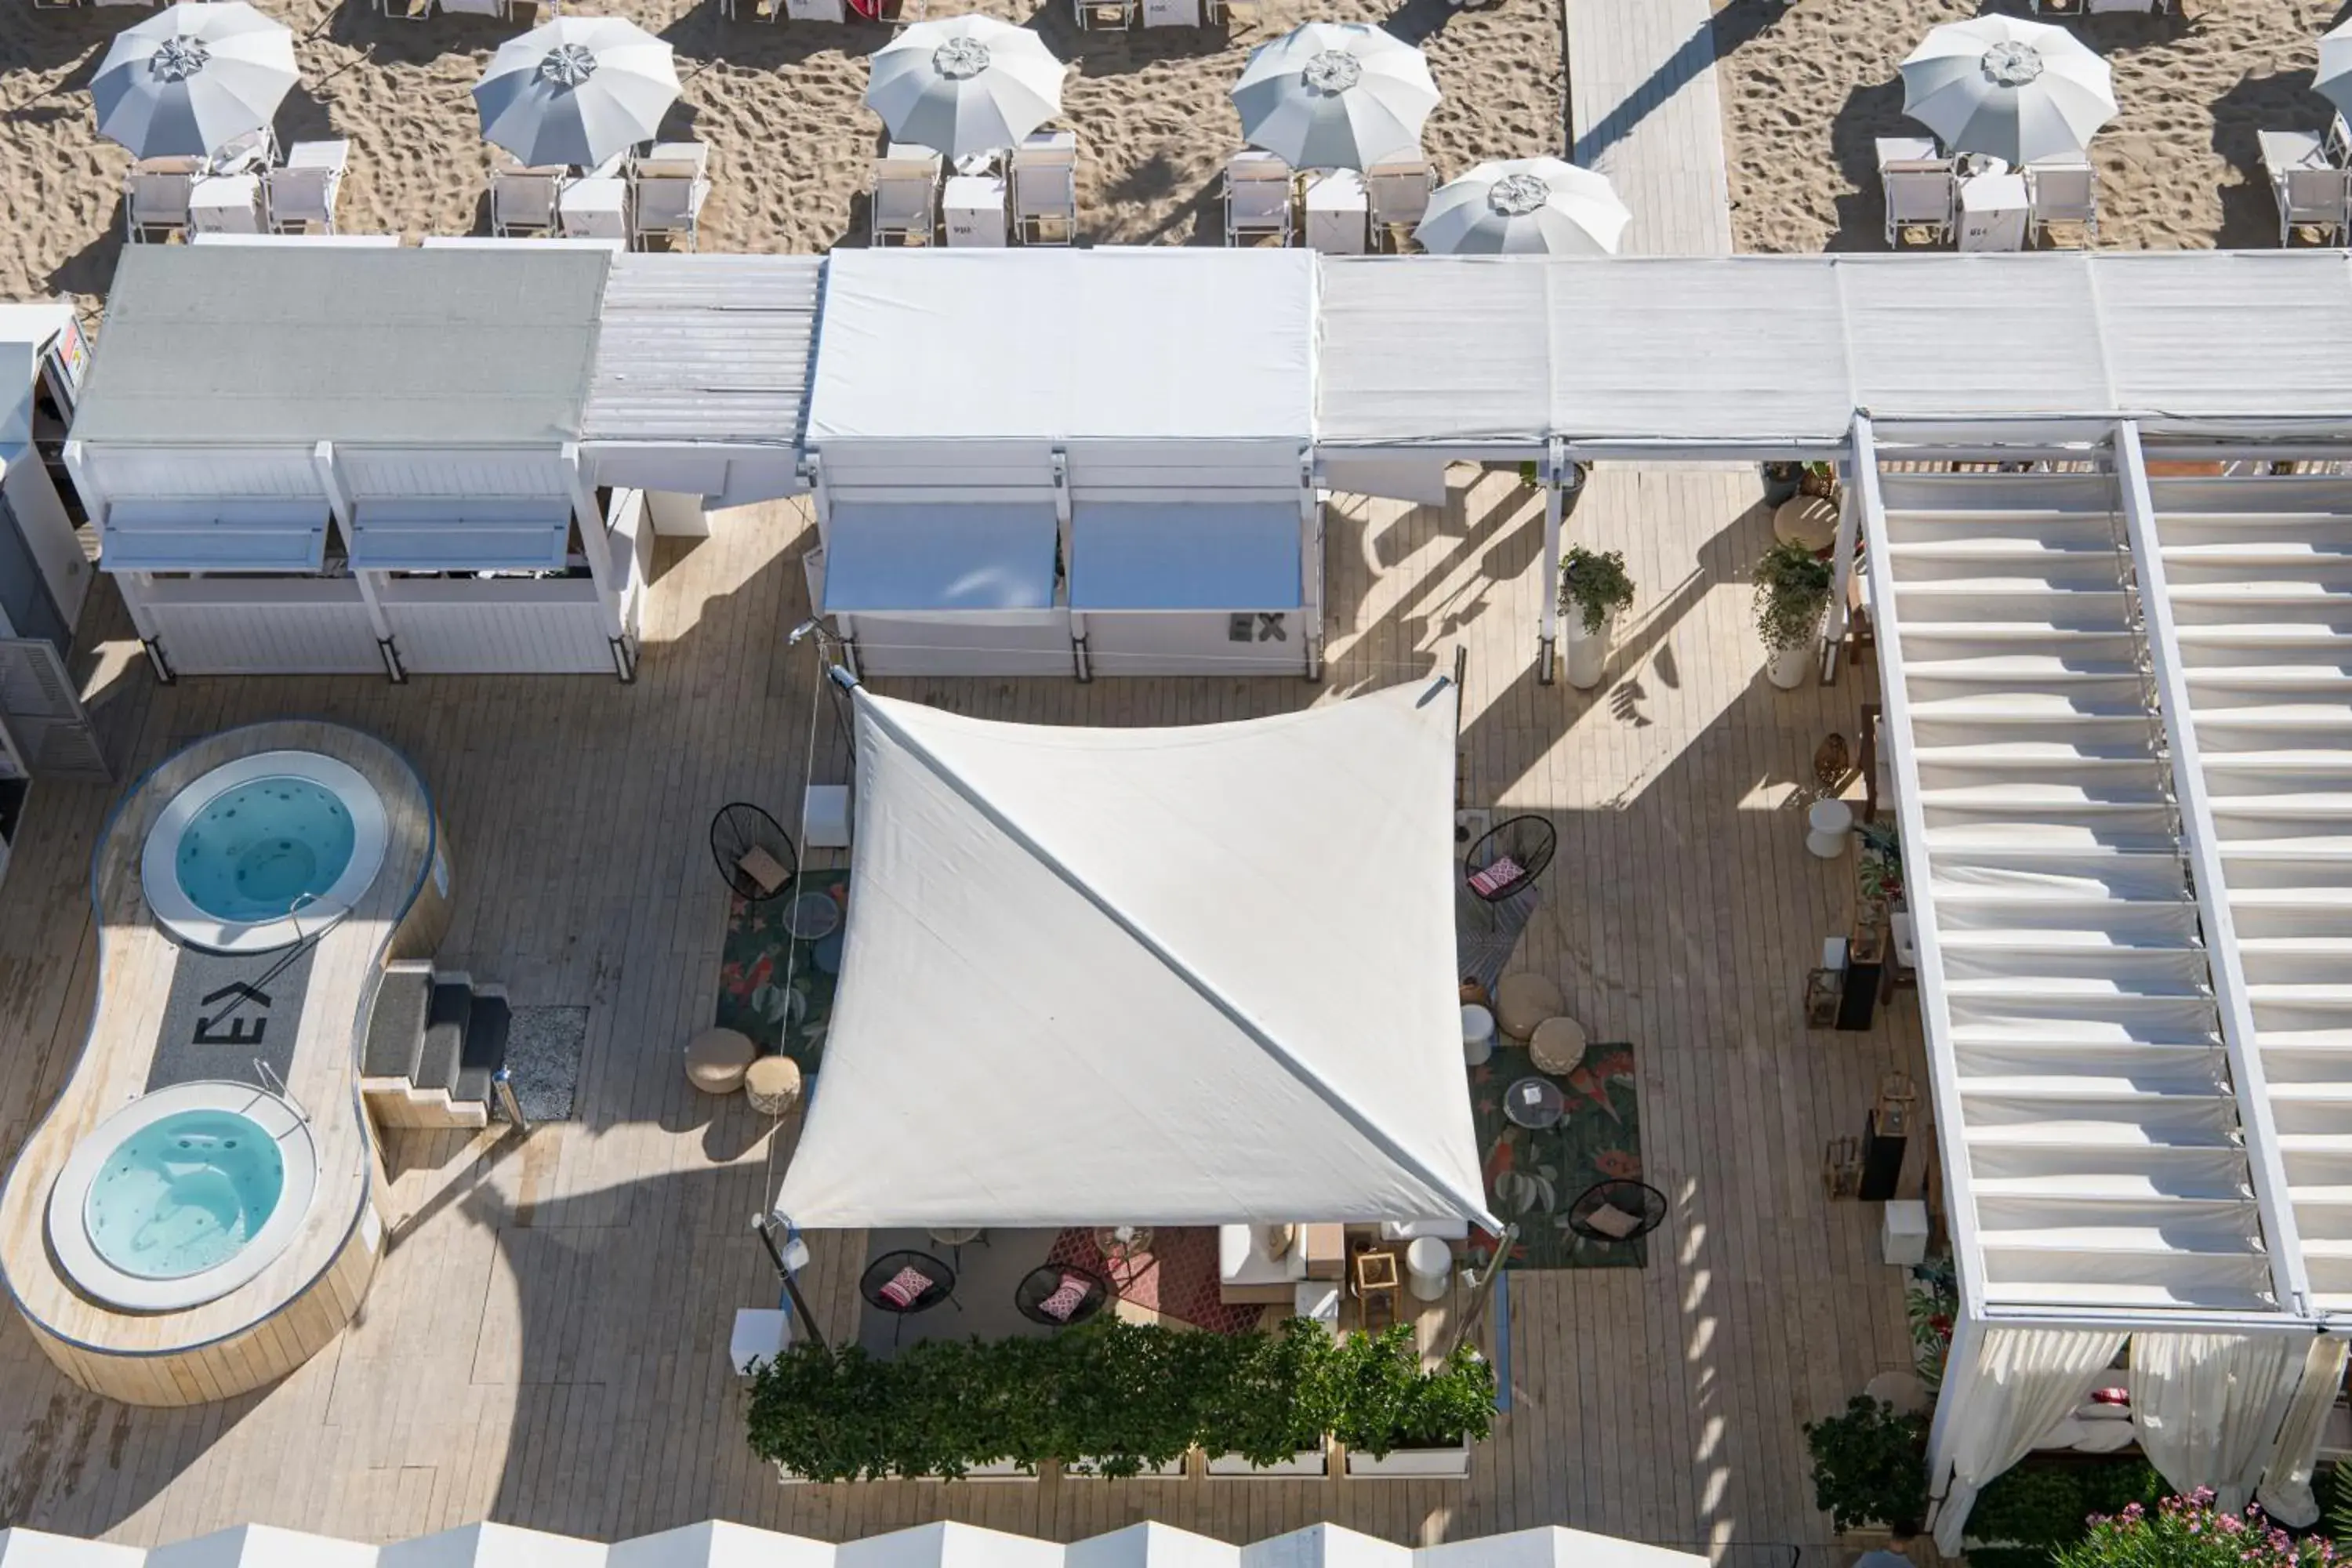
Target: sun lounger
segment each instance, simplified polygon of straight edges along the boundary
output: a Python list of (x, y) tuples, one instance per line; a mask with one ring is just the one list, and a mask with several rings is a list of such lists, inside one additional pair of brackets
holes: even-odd
[(1416, 154), (1373, 163), (1363, 174), (1369, 203), (1371, 237), (1375, 248), (1401, 254), (1409, 247), (1412, 233), (1424, 216), (1436, 180), (1424, 159)]
[(1276, 246), (1289, 247), (1293, 239), (1293, 197), (1292, 171), (1283, 160), (1269, 153), (1252, 150), (1235, 154), (1227, 164), (1224, 176), (1225, 242), (1229, 246), (1255, 244), (1270, 237)]
[(267, 171), (263, 186), (268, 226), (274, 232), (318, 228), (328, 234), (335, 233), (334, 210), (348, 161), (350, 142), (341, 140), (294, 143), (289, 150), (285, 164)]
[(1077, 142), (1074, 132), (1034, 132), (1013, 152), (1011, 163), (1012, 198), (1018, 238), (1024, 244), (1070, 245), (1076, 238), (1075, 166)]
[(491, 223), (493, 235), (504, 238), (520, 232), (553, 233), (557, 225), (557, 203), (564, 170), (557, 166), (508, 166), (493, 169), (490, 186)]
[(135, 163), (125, 180), (123, 199), (127, 238), (135, 244), (177, 233), (184, 236), (189, 226), (191, 196), (200, 161), (194, 159), (154, 159)]
[(1937, 243), (1948, 242), (1954, 234), (1957, 189), (1953, 163), (1939, 155), (1933, 142), (1921, 138), (1880, 138), (1876, 143), (1885, 212), (1885, 240), (1890, 248), (1898, 248), (1906, 230), (1927, 229)]
[(2342, 243), (2351, 214), (2352, 186), (2347, 186), (2347, 174), (2330, 161), (2320, 135), (2301, 132), (2259, 132), (2260, 157), (2279, 212), (2281, 247), (2290, 245), (2294, 228), (2309, 226), (2322, 230), (2322, 244)]
[(874, 245), (929, 246), (935, 240), (941, 164), (940, 154), (929, 148), (892, 143), (873, 166), (868, 236)]
[(2067, 160), (2034, 163), (2023, 170), (2029, 198), (2029, 231), (2037, 244), (2045, 238), (2053, 223), (2082, 224), (2089, 243), (2096, 244), (2098, 231), (2097, 172), (2085, 161)]
[(686, 250), (697, 247), (699, 210), (709, 194), (710, 184), (707, 175), (709, 146), (698, 142), (656, 143), (647, 157), (634, 161), (630, 169), (633, 215), (631, 220), (632, 243), (638, 248), (647, 248), (646, 241), (656, 237), (682, 240)]
[(507, 0), (436, 0), (444, 13), (471, 15), (502, 18), (508, 15)]

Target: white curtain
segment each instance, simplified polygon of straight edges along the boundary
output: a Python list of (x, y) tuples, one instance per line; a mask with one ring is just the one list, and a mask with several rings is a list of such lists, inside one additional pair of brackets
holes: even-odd
[(2327, 1418), (2343, 1383), (2351, 1342), (2331, 1334), (2317, 1336), (2309, 1347), (2272, 1457), (2259, 1489), (2258, 1499), (2272, 1520), (2298, 1529), (2316, 1522), (2320, 1512), (2310, 1485)]
[(1953, 1479), (1936, 1518), (1935, 1538), (1946, 1557), (1960, 1554), (1967, 1519), (1980, 1489), (2025, 1457), (2034, 1441), (2084, 1400), (2124, 1345), (2124, 1333), (2105, 1331), (1988, 1328), (1983, 1331), (1972, 1366), (1948, 1371), (1944, 1398), (1958, 1395), (1961, 1403), (1947, 1419)]
[(2142, 1332), (2133, 1336), (2129, 1379), (2133, 1420), (2147, 1458), (2178, 1494), (2210, 1487), (2218, 1508), (2231, 1512), (2244, 1508), (2270, 1457), (2293, 1385), (2303, 1367), (2304, 1341), (2283, 1334), (2248, 1335)]

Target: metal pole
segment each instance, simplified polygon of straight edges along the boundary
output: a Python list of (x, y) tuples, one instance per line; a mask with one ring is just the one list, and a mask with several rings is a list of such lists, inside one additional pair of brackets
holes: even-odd
[(527, 1135), (532, 1129), (532, 1125), (523, 1112), (511, 1083), (511, 1073), (509, 1068), (502, 1066), (493, 1074), (492, 1084), (507, 1120), (515, 1127), (520, 1134)]
[(752, 1227), (768, 1253), (779, 1275), (795, 1319), (811, 1342), (822, 1349), (827, 1348), (810, 1309), (800, 1292), (794, 1278), (771, 1232), (774, 1218), (773, 1215), (762, 1214), (753, 1217)]

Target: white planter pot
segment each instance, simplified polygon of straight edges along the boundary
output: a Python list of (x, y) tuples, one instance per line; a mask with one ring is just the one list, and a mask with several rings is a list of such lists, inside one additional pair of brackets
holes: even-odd
[(1768, 679), (1774, 687), (1784, 690), (1796, 689), (1802, 684), (1813, 663), (1815, 649), (1813, 644), (1809, 642), (1770, 654), (1767, 667)]
[(1608, 618), (1597, 633), (1586, 634), (1581, 613), (1571, 607), (1562, 618), (1567, 680), (1578, 689), (1591, 689), (1601, 682), (1613, 633), (1614, 616)]
[(1206, 1471), (1212, 1476), (1265, 1479), (1287, 1479), (1322, 1477), (1328, 1475), (1328, 1456), (1325, 1449), (1301, 1450), (1289, 1458), (1269, 1467), (1256, 1467), (1238, 1454), (1210, 1456)]
[[(1184, 1479), (1189, 1474), (1186, 1459), (1181, 1457), (1160, 1467), (1144, 1467), (1132, 1479)], [(1097, 1468), (1098, 1460), (1083, 1459), (1063, 1468), (1063, 1479), (1103, 1479)]]
[(1350, 1451), (1346, 1458), (1346, 1474), (1352, 1478), (1381, 1479), (1465, 1479), (1469, 1476), (1471, 1447), (1466, 1439), (1457, 1447), (1439, 1448), (1397, 1448), (1380, 1458)]

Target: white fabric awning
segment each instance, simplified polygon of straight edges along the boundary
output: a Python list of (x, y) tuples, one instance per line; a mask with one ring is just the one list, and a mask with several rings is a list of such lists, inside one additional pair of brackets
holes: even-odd
[(838, 502), (833, 506), (827, 528), (824, 613), (896, 612), (1012, 612), (1046, 609), (1054, 601), (1057, 520), (1051, 501), (959, 503)]
[(548, 571), (564, 567), (572, 517), (571, 502), (565, 498), (489, 498), (469, 500), (362, 500), (354, 507), (351, 562), (353, 569), (410, 571)]
[(777, 1207), (804, 1227), (1366, 1221), (1457, 1215), (1500, 1230), (1486, 1212), (1460, 1050), (1451, 840), (1457, 691), (1441, 679), (1280, 717), (1183, 729), (1105, 730), (996, 724), (859, 692), (853, 889), (838, 994), (819, 1080)]
[(1208, 611), (1294, 609), (1302, 604), (1301, 518), (1297, 505), (1286, 502), (1188, 503), (1097, 502), (1074, 508), (1070, 605), (1078, 610)]

